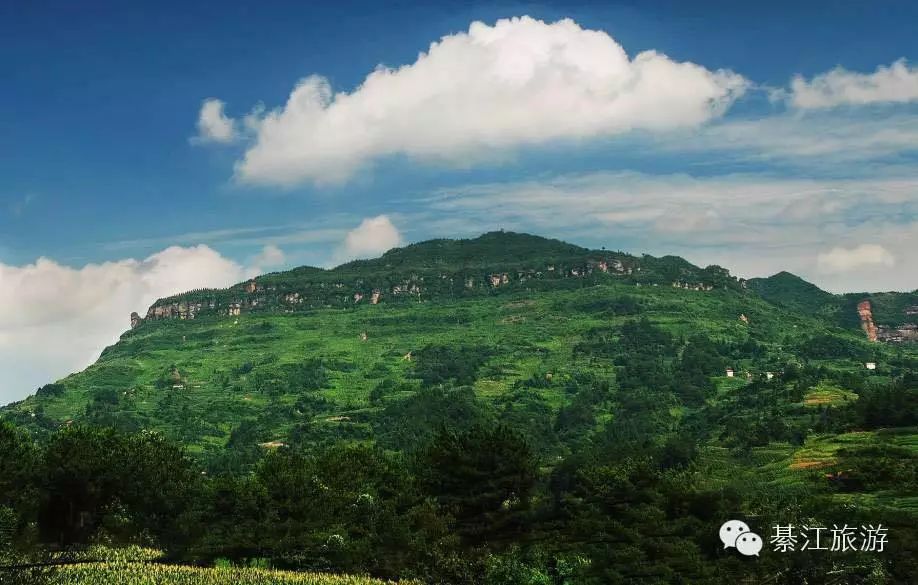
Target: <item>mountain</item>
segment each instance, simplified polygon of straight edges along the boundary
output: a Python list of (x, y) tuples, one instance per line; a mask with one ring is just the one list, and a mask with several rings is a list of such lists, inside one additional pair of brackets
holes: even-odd
[[(28, 427), (48, 430), (80, 420), (108, 421), (130, 429), (160, 428), (197, 446), (214, 445), (217, 437), (227, 438), (234, 424), (251, 417), (268, 418), (259, 410), (272, 404), (283, 411), (261, 432), (266, 440), (281, 440), (306, 412), (317, 412), (324, 426), (367, 430), (366, 411), (371, 390), (388, 376), (410, 386), (414, 364), (401, 358), (432, 344), (477, 343), (490, 348), (492, 367), (502, 360), (517, 374), (501, 374), (482, 382), (496, 391), (537, 370), (536, 363), (514, 363), (538, 339), (570, 346), (589, 327), (619, 321), (629, 313), (676, 307), (706, 295), (718, 299), (715, 311), (690, 309), (694, 319), (722, 319), (738, 332), (740, 312), (766, 312), (760, 300), (749, 298), (740, 282), (720, 267), (699, 268), (678, 257), (637, 257), (619, 252), (592, 250), (527, 234), (492, 232), (470, 240), (434, 240), (391, 250), (378, 259), (353, 261), (330, 270), (308, 267), (270, 274), (221, 290), (195, 290), (156, 301), (143, 316), (132, 315), (132, 327), (88, 369), (42, 389), (36, 395), (5, 410), (7, 415), (29, 413)], [(269, 396), (267, 385), (291, 383), (303, 377), (314, 376), (310, 407)], [(191, 413), (208, 422), (195, 430), (181, 428)], [(541, 350), (559, 363), (567, 357), (560, 347)], [(303, 358), (313, 360), (311, 373), (304, 371)], [(671, 326), (692, 329), (688, 322)]]
[(918, 291), (910, 293), (896, 292), (831, 294), (791, 273), (782, 271), (768, 278), (754, 278), (747, 281), (748, 288), (771, 303), (818, 317), (830, 323), (849, 329), (860, 327), (866, 332), (868, 337), (890, 342), (918, 341)]
[[(354, 261), (329, 270), (307, 267), (267, 275), (221, 290), (196, 290), (157, 301), (116, 344), (105, 349), (97, 363), (2, 411), (39, 435), (74, 422), (89, 421), (130, 430), (159, 429), (207, 457), (215, 456), (239, 434), (251, 431), (249, 444), (329, 439), (340, 435), (368, 439), (387, 432), (383, 419), (388, 407), (425, 386), (425, 368), (466, 367), (465, 380), (479, 394), (499, 401), (532, 376), (567, 374), (577, 370), (586, 359), (570, 352), (601, 328), (611, 330), (636, 317), (646, 318), (683, 338), (702, 333), (730, 343), (749, 339), (772, 347), (766, 358), (734, 360), (733, 366), (776, 370), (795, 354), (786, 346), (801, 343), (804, 335), (833, 328), (817, 317), (838, 310), (838, 298), (786, 273), (745, 284), (717, 266), (699, 268), (678, 257), (633, 256), (620, 252), (592, 250), (527, 234), (492, 232), (470, 240), (434, 240), (391, 250), (378, 259)], [(844, 336), (856, 345), (862, 336), (854, 330)], [(548, 402), (564, 403), (561, 395)]]
[[(492, 294), (494, 290), (542, 290), (580, 287), (593, 282), (602, 275), (614, 277), (622, 283), (647, 286), (674, 285), (700, 289), (725, 288), (739, 289), (742, 285), (721, 267), (699, 268), (678, 257), (636, 257), (620, 252), (590, 250), (562, 242), (525, 234), (491, 232), (470, 240), (434, 240), (391, 250), (378, 259), (354, 261), (329, 270), (306, 266), (285, 272), (268, 274), (223, 290), (197, 290), (159, 300), (147, 312), (144, 318), (150, 320), (250, 313), (301, 313), (312, 309), (345, 308), (362, 302), (375, 304), (381, 300), (390, 305), (403, 305), (425, 300), (466, 299)], [(139, 314), (133, 323), (140, 324)]]
[[(36, 523), (55, 538), (66, 528), (72, 540), (131, 538), (150, 533), (179, 560), (200, 563), (227, 557), (239, 562), (267, 558), (282, 566), (463, 583), (547, 583), (562, 570), (579, 577), (567, 582), (737, 582), (748, 569), (717, 542), (717, 527), (727, 518), (743, 518), (765, 530), (776, 524), (883, 523), (902, 544), (875, 560), (825, 555), (792, 568), (800, 582), (838, 567), (892, 576), (887, 582), (909, 582), (914, 551), (918, 422), (918, 349), (913, 342), (871, 342), (865, 332), (893, 331), (886, 323), (911, 317), (912, 296), (895, 293), (834, 296), (788, 273), (744, 282), (718, 266), (700, 268), (682, 259), (593, 250), (525, 234), (494, 232), (472, 239), (422, 242), (328, 270), (310, 267), (269, 274), (221, 290), (196, 290), (158, 300), (89, 368), (40, 388), (34, 396), (0, 409), (0, 451), (26, 453), (51, 467), (8, 493), (39, 494), (31, 505), (17, 504), (23, 528)], [(760, 576), (788, 570), (786, 556), (762, 553)], [(163, 506), (182, 530), (160, 520)], [(0, 457), (3, 470), (25, 457)]]
[(838, 298), (834, 295), (820, 289), (816, 286), (789, 272), (783, 271), (766, 278), (752, 278), (747, 281), (748, 287), (764, 299), (775, 304), (792, 308), (798, 310), (812, 312), (822, 312), (828, 307), (832, 309), (838, 307)]

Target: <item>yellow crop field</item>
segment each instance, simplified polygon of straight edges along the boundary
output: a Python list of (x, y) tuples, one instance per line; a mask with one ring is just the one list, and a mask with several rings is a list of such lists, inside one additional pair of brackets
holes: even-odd
[(108, 562), (99, 564), (75, 565), (57, 568), (52, 571), (47, 582), (51, 585), (108, 585), (112, 584), (127, 585), (221, 585), (225, 584), (246, 585), (382, 585), (387, 582), (365, 577), (246, 568), (202, 568), (186, 566), (128, 562)]

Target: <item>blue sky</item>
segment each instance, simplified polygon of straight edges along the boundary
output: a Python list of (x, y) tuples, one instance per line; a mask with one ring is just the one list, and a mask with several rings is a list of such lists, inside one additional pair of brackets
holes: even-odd
[[(640, 2), (488, 3), (458, 2), (214, 3), (165, 1), (156, 3), (66, 2), (7, 3), (0, 7), (0, 282), (0, 301), (20, 308), (16, 318), (0, 312), (0, 354), (11, 339), (32, 340), (19, 351), (33, 357), (52, 335), (97, 329), (75, 355), (59, 353), (34, 359), (15, 384), (33, 384), (47, 375), (47, 364), (88, 362), (123, 327), (121, 311), (138, 309), (173, 288), (228, 283), (256, 272), (304, 264), (330, 265), (357, 256), (378, 254), (391, 245), (435, 237), (463, 237), (502, 227), (629, 251), (680, 254), (699, 264), (720, 263), (743, 277), (792, 270), (830, 290), (915, 289), (918, 283), (912, 251), (918, 246), (918, 44), (918, 5), (912, 2)], [(48, 316), (47, 302), (60, 303), (59, 316)], [(500, 19), (523, 16), (533, 19), (498, 25)], [(201, 116), (209, 99), (212, 117)]]

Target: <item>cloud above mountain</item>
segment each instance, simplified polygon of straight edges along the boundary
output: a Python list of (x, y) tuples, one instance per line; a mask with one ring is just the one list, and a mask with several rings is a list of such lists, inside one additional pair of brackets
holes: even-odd
[[(352, 92), (336, 91), (328, 79), (314, 74), (299, 81), (282, 107), (248, 116), (246, 126), (254, 132), (251, 143), (235, 167), (238, 180), (249, 183), (289, 186), (305, 182), (341, 182), (381, 157), (403, 155), (421, 160), (460, 165), (493, 158), (494, 153), (555, 140), (574, 140), (623, 134), (633, 130), (662, 131), (697, 126), (722, 115), (749, 85), (742, 76), (727, 70), (712, 71), (694, 63), (677, 61), (652, 49), (630, 57), (616, 40), (603, 31), (585, 29), (569, 18), (553, 23), (522, 17), (497, 21), (493, 26), (474, 21), (467, 31), (445, 36), (410, 64), (396, 68), (379, 66)], [(232, 121), (224, 117), (221, 102), (210, 99), (201, 113), (201, 135), (223, 142), (232, 135)]]
[(275, 269), (281, 267), (286, 261), (286, 255), (283, 250), (274, 244), (270, 244), (263, 247), (261, 251), (251, 260), (250, 265), (259, 273), (265, 272), (269, 269)]
[(402, 235), (386, 214), (364, 219), (358, 226), (347, 233), (337, 255), (337, 259), (341, 261), (362, 258), (376, 257), (392, 248), (400, 246), (403, 242)]
[[(67, 266), (49, 258), (40, 258), (32, 263), (18, 266), (0, 263), (0, 363), (5, 378), (0, 385), (0, 404), (23, 397), (42, 385), (84, 368), (96, 359), (103, 348), (115, 342), (129, 326), (129, 314), (135, 310), (141, 314), (158, 299), (196, 288), (223, 288), (268, 271), (278, 269), (290, 261), (287, 253), (276, 244), (266, 244), (243, 262), (232, 261), (207, 245), (172, 246), (142, 259), (130, 258), (75, 267)], [(388, 215), (365, 218), (350, 230), (332, 230), (318, 235), (328, 241), (321, 264), (376, 256), (403, 243), (403, 236)], [(294, 231), (288, 241), (300, 241), (309, 235)]]
[(817, 262), (820, 269), (830, 273), (855, 271), (870, 267), (881, 267), (890, 268), (895, 265), (895, 257), (883, 246), (876, 244), (862, 244), (851, 248), (835, 247), (827, 252), (818, 255)]
[(158, 298), (186, 290), (204, 287), (224, 287), (252, 276), (254, 271), (226, 258), (207, 246), (170, 247), (141, 260), (127, 259), (73, 268), (46, 258), (21, 266), (0, 264), (0, 365), (5, 380), (0, 385), (0, 403), (21, 397), (41, 385), (83, 368), (97, 357), (102, 348), (114, 342), (127, 327), (130, 311), (142, 312)]

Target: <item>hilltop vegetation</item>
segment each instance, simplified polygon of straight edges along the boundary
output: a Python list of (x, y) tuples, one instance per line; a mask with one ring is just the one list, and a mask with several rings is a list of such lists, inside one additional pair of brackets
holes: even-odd
[(892, 327), (905, 323), (918, 323), (918, 291), (907, 293), (894, 292), (852, 293), (837, 295), (825, 291), (793, 274), (786, 272), (780, 272), (767, 278), (754, 278), (746, 281), (746, 286), (767, 301), (779, 306), (813, 315), (829, 323), (851, 329), (858, 327), (857, 304), (863, 300), (869, 300), (872, 308), (873, 318), (877, 324)]
[(783, 271), (767, 278), (753, 278), (748, 281), (748, 287), (764, 299), (775, 304), (806, 312), (817, 313), (827, 308), (834, 311), (839, 309), (835, 296), (791, 273)]
[[(843, 570), (850, 583), (908, 583), (917, 567), (918, 355), (913, 345), (869, 343), (857, 325), (841, 322), (844, 300), (786, 274), (746, 285), (716, 266), (702, 269), (674, 257), (636, 257), (517, 234), (494, 233), (474, 240), (425, 242), (328, 271), (306, 268), (264, 276), (223, 291), (198, 291), (157, 302), (158, 308), (201, 303), (194, 315), (149, 317), (104, 352), (97, 363), (2, 410), (0, 501), (14, 546), (25, 556), (48, 545), (76, 546), (92, 542), (157, 546), (173, 561), (211, 565), (223, 559), (298, 570), (343, 572), (437, 583), (727, 583), (785, 575), (788, 582), (819, 582), (828, 571)], [(722, 520), (747, 518), (766, 538), (772, 524), (882, 523), (890, 528), (890, 548), (882, 554), (817, 555), (764, 553), (757, 562), (729, 554), (716, 537)]]

